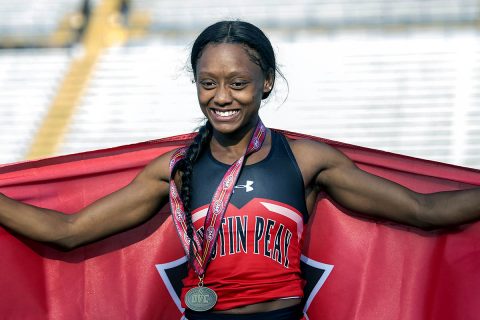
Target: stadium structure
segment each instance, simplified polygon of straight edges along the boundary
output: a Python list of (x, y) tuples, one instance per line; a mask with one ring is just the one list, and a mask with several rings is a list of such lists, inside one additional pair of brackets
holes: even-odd
[(267, 126), (314, 135), (353, 144), (480, 169), (480, 2), (476, 0), (360, 0), (236, 1), (112, 0), (14, 1), (0, 0), (0, 164), (134, 143), (193, 131), (202, 121), (202, 115), (197, 105), (195, 89), (187, 64), (190, 45), (196, 35), (209, 24), (222, 19), (240, 19), (252, 22), (267, 32), (273, 43), (286, 80), (278, 79), (276, 92), (262, 107), (261, 114)]

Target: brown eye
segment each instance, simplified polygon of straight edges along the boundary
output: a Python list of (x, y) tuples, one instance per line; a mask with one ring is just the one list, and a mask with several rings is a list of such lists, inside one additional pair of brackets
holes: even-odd
[(204, 81), (200, 81), (200, 83), (203, 88), (208, 90), (211, 89), (215, 88), (216, 84), (214, 81), (210, 80), (202, 80)]
[(232, 88), (237, 90), (242, 89), (245, 87), (246, 87), (247, 83), (246, 81), (236, 81), (232, 82), (231, 86)]

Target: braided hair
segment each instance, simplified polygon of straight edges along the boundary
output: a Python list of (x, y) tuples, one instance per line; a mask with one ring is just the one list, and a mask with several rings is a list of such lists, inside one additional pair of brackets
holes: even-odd
[(211, 139), (213, 128), (208, 120), (205, 125), (200, 128), (192, 143), (187, 150), (184, 160), (182, 161), (181, 172), (182, 172), (181, 179), (182, 183), (181, 184), (180, 196), (184, 205), (185, 217), (187, 228), (187, 235), (190, 240), (190, 255), (188, 259), (191, 264), (193, 261), (193, 246), (196, 244), (193, 240), (194, 229), (192, 220), (191, 205), (191, 178), (193, 165), (199, 156)]

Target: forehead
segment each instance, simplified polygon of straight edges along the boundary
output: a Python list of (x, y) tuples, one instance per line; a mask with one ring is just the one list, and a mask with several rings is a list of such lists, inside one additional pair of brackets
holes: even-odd
[(262, 72), (260, 67), (252, 61), (251, 55), (247, 52), (247, 48), (243, 45), (239, 44), (222, 43), (220, 44), (208, 44), (203, 50), (197, 64), (197, 74), (208, 73), (217, 73), (234, 72), (247, 73), (253, 76), (261, 76)]

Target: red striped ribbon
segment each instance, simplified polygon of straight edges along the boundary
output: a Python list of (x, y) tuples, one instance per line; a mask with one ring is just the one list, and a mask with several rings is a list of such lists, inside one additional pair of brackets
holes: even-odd
[[(261, 120), (259, 120), (244, 155), (232, 164), (224, 175), (213, 196), (204, 222), (203, 239), (200, 239), (196, 232), (193, 233), (193, 255), (194, 257), (193, 264), (195, 271), (200, 277), (204, 274), (216, 241), (222, 220), (234, 188), (243, 166), (245, 158), (260, 149), (266, 137), (266, 129)], [(189, 256), (190, 250), (190, 240), (187, 234), (187, 228), (185, 216), (184, 206), (177, 189), (174, 181), (175, 167), (185, 158), (187, 147), (178, 149), (172, 156), (169, 164), (171, 173), (170, 184), (170, 205), (174, 223), (176, 227), (179, 237), (187, 256)]]

